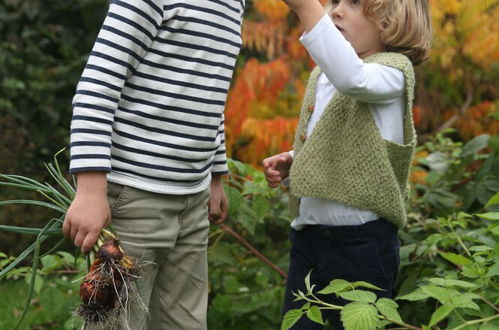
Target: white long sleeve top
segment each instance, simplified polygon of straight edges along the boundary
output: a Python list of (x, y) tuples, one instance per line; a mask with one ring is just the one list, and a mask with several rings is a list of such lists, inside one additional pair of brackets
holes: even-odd
[[(326, 14), (313, 28), (310, 32), (302, 34), (300, 40), (316, 63), (322, 70), (317, 83), (315, 107), (307, 127), (307, 135), (310, 136), (314, 128), (332, 97), (338, 91), (355, 99), (367, 102), (381, 135), (385, 139), (401, 143), (403, 142), (403, 112), (405, 108), (404, 83), (403, 73), (398, 69), (374, 63), (364, 63), (357, 55), (351, 45), (334, 25), (330, 17)], [(299, 216), (293, 220), (291, 226), (298, 230), (307, 225), (358, 225), (380, 218), (376, 214), (368, 210), (364, 210), (352, 207), (330, 200), (316, 198), (304, 197), (300, 201), (300, 207)]]

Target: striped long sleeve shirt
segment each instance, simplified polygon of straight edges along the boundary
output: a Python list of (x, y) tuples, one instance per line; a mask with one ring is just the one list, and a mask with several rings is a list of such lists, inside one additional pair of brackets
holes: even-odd
[(241, 46), (241, 23), (245, 0), (113, 0), (89, 57), (73, 100), (73, 116), (71, 124), (71, 153), (70, 172), (105, 171), (109, 181), (159, 193), (172, 194), (188, 194), (198, 192), (208, 188), (212, 173), (227, 173), (224, 137), (224, 107), (237, 56)]

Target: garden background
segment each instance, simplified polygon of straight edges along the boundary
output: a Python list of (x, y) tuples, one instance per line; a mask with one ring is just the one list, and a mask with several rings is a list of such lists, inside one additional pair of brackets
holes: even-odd
[[(397, 283), (398, 296), (403, 297), (418, 287), (419, 296), (398, 300), (400, 314), (406, 323), (418, 326), (431, 324), (432, 328), (498, 329), (499, 267), (498, 227), (493, 227), (495, 216), (481, 217), (475, 214), (498, 212), (497, 205), (485, 205), (499, 190), (499, 0), (430, 0), (434, 37), (431, 58), (416, 69), (417, 80), (414, 118), (419, 137), (419, 146), (411, 178), (412, 188), (408, 204), (410, 223), (401, 233), (402, 247), (400, 278)], [(301, 101), (309, 72), (314, 65), (298, 40), (302, 30), (296, 18), (279, 0), (247, 0), (243, 33), (243, 48), (239, 57), (226, 108), (226, 141), (231, 173), (226, 189), (231, 204), (228, 228), (212, 227), (210, 235), (210, 290), (209, 329), (279, 329), (284, 278), (276, 269), (287, 269), (289, 243), (287, 239), (290, 217), (287, 207), (287, 191), (267, 189), (260, 168), (260, 161), (270, 155), (291, 149)], [(108, 6), (108, 0), (0, 0), (0, 173), (22, 175), (42, 181), (50, 179), (43, 163), (52, 161), (53, 154), (69, 144), (69, 128), (73, 93)], [(43, 258), (37, 277), (32, 307), (21, 329), (70, 329), (78, 324), (69, 315), (78, 303), (78, 283), (72, 281), (82, 276), (85, 264), (81, 255), (75, 260), (73, 247), (67, 243), (61, 247), (65, 252), (49, 254)], [(29, 278), (29, 264), (22, 264), (0, 282), (0, 329), (10, 329), (22, 312)], [(42, 227), (56, 213), (42, 208), (28, 205), (0, 205), (0, 225)], [(0, 231), (0, 270), (31, 243), (34, 238)], [(0, 186), (0, 201), (39, 196)], [(243, 239), (271, 261), (273, 269), (243, 244)], [(433, 278), (453, 279), (468, 283), (459, 285), (440, 282)], [(68, 168), (68, 151), (58, 158), (64, 170)], [(41, 248), (45, 251), (55, 241), (49, 240)], [(456, 302), (456, 295), (466, 296), (465, 302)], [(435, 311), (448, 306), (436, 316)], [(469, 320), (483, 320), (468, 325)]]

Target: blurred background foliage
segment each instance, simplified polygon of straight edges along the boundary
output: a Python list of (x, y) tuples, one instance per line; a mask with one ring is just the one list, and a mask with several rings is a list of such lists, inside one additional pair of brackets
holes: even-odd
[[(425, 231), (438, 230), (438, 217), (446, 217), (457, 211), (473, 212), (483, 209), (486, 200), (499, 189), (498, 135), (499, 131), (499, 0), (430, 0), (434, 34), (433, 49), (430, 59), (417, 68), (417, 91), (413, 112), (421, 143), (412, 176), (413, 189), (409, 205), (412, 213), (412, 224), (403, 238), (407, 244), (416, 244)], [(226, 187), (231, 203), (229, 225), (280, 268), (287, 269), (287, 234), (290, 218), (286, 192), (267, 189), (258, 168), (262, 158), (291, 149), (301, 101), (309, 73), (314, 64), (298, 40), (302, 30), (295, 16), (278, 0), (247, 0), (243, 30), (243, 48), (239, 57), (226, 109), (226, 140), (229, 157), (236, 159), (231, 164), (231, 179)], [(68, 145), (72, 98), (79, 78), (108, 7), (108, 0), (0, 0), (0, 154), (0, 173), (19, 174), (41, 180), (47, 179), (43, 166), (58, 150)], [(210, 238), (210, 328), (273, 329), (278, 323), (284, 280), (223, 229), (213, 227)], [(0, 207), (0, 224), (39, 227), (52, 217), (50, 212), (22, 204)], [(408, 277), (442, 271), (446, 266), (434, 267), (434, 255), (407, 252), (400, 284), (403, 292), (407, 292)], [(10, 256), (19, 253), (30, 241), (24, 237), (0, 232), (0, 250)], [(20, 198), (17, 191), (1, 188), (0, 200)], [(67, 164), (67, 154), (61, 163)]]

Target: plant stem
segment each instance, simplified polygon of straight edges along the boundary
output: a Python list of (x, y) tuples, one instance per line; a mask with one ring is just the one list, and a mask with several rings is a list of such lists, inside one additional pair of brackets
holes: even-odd
[(485, 318), (473, 320), (471, 321), (466, 321), (465, 323), (458, 326), (452, 329), (453, 330), (457, 330), (465, 327), (469, 325), (480, 323), (483, 323), (491, 321), (497, 318), (499, 318), (499, 314), (495, 314), (495, 315)]
[(454, 311), (458, 317), (461, 321), (461, 322), (465, 323), (467, 322), (457, 310), (454, 310)]
[(461, 246), (462, 246), (464, 250), (469, 257), (472, 257), (471, 253), (469, 251), (462, 240), (461, 240), (460, 236), (456, 233), (452, 225), (449, 225), (450, 228), (452, 232), (456, 237), (456, 238)]
[(343, 306), (333, 305), (335, 304), (329, 304), (325, 302), (324, 302), (314, 295), (313, 292), (308, 293), (314, 298), (316, 299), (316, 302), (320, 302), (321, 304), (336, 308), (341, 310), (342, 308), (343, 310)]
[(403, 322), (399, 322), (388, 318), (381, 315), (379, 315), (379, 317), (388, 321), (394, 324), (400, 325), (404, 327), (400, 329), (409, 329), (418, 330), (422, 330), (422, 328), (410, 325)]
[(244, 246), (249, 250), (256, 256), (271, 267), (274, 270), (278, 273), (285, 279), (287, 279), (287, 275), (281, 268), (276, 265), (261, 253), (248, 242), (241, 236), (228, 226), (223, 223), (219, 225), (223, 230), (235, 238)]
[(214, 241), (211, 245), (210, 247), (212, 247), (216, 246), (218, 242), (222, 239), (225, 233), (225, 231), (221, 230), (223, 231), (217, 231), (216, 234), (218, 235)]
[(482, 301), (483, 301), (491, 307), (498, 312), (499, 312), (499, 308), (492, 303), (486, 299), (482, 297), (480, 297)]

